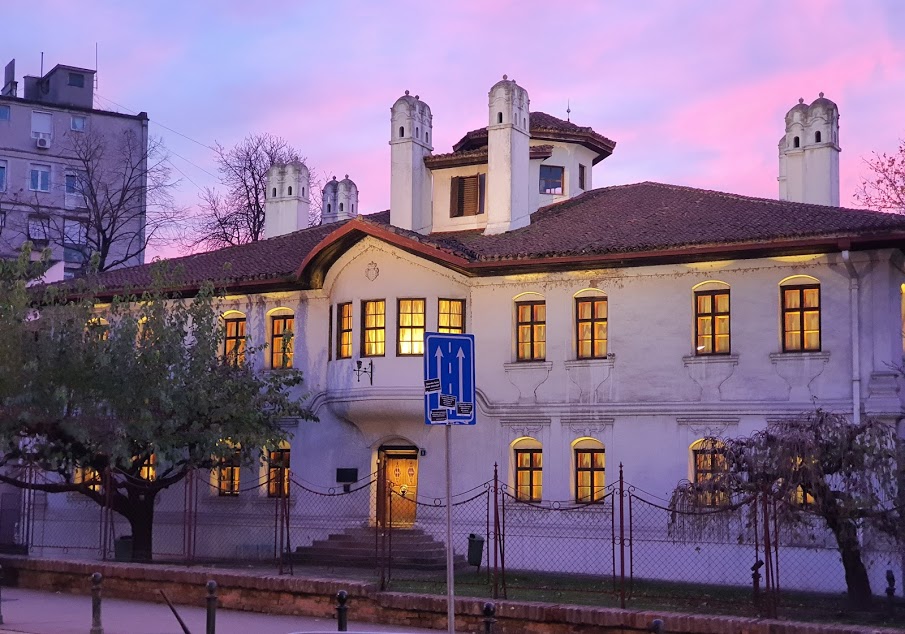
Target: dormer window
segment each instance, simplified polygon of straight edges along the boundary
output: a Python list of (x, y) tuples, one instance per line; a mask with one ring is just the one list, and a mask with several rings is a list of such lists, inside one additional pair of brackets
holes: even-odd
[(473, 176), (463, 177), (452, 177), (451, 185), (450, 217), (458, 217), (479, 215), (485, 213), (486, 174), (478, 174)]
[(540, 165), (540, 175), (539, 190), (541, 194), (560, 195), (564, 193), (563, 188), (564, 168), (560, 166), (556, 166)]

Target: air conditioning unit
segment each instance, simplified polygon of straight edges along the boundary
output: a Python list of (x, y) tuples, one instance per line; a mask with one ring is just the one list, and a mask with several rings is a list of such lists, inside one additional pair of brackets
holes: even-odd
[(51, 147), (51, 141), (50, 137), (44, 136), (39, 136), (36, 140), (36, 147), (42, 149), (47, 149)]

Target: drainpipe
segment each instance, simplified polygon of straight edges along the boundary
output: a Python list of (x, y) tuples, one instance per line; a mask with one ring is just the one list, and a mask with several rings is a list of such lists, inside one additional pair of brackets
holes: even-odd
[(853, 424), (859, 424), (861, 420), (861, 394), (859, 324), (859, 302), (860, 280), (856, 269), (850, 258), (850, 251), (846, 249), (840, 253), (850, 279), (850, 316), (852, 369)]

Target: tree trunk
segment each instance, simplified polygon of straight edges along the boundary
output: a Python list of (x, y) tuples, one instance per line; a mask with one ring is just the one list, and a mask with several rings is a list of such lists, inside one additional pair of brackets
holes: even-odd
[(862, 559), (860, 545), (855, 524), (848, 520), (839, 520), (830, 524), (836, 538), (845, 572), (845, 577), (849, 599), (854, 609), (861, 610), (870, 610), (872, 603), (872, 594), (868, 574)]
[(153, 521), (155, 494), (142, 493), (135, 495), (130, 495), (129, 512), (126, 516), (130, 524), (133, 541), (132, 561), (141, 562), (151, 561), (153, 550)]

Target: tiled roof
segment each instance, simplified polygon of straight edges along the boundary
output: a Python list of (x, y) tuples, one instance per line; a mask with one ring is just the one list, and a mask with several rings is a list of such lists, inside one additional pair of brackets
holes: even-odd
[[(529, 128), (532, 138), (553, 140), (558, 139), (582, 142), (586, 145), (598, 151), (603, 159), (612, 153), (616, 143), (610, 139), (596, 132), (592, 128), (585, 126), (579, 126), (573, 123), (542, 112), (529, 112)], [(466, 133), (453, 147), (454, 151), (462, 151), (473, 150), (487, 145), (488, 134), (486, 128), (480, 128)]]
[[(209, 279), (224, 287), (264, 285), (271, 283), (290, 284), (301, 263), (314, 255), (315, 247), (333, 233), (349, 240), (349, 227), (393, 238), (399, 246), (430, 257), (453, 256), (462, 268), (489, 262), (516, 268), (531, 259), (535, 268), (554, 265), (552, 258), (578, 257), (580, 261), (620, 254), (641, 254), (656, 260), (682, 249), (693, 249), (688, 257), (695, 257), (696, 250), (715, 247), (726, 257), (749, 246), (778, 248), (784, 241), (817, 239), (905, 241), (905, 216), (865, 210), (847, 209), (751, 197), (659, 183), (646, 182), (594, 190), (535, 211), (528, 226), (505, 233), (486, 236), (479, 230), (423, 235), (389, 225), (389, 210), (356, 219), (313, 227), (263, 241), (169, 260), (177, 275), (181, 288), (194, 288)], [(152, 285), (151, 264), (105, 272), (98, 281), (107, 289), (142, 288)]]
[[(424, 162), (427, 167), (433, 169), (440, 169), (465, 165), (484, 164), (488, 163), (488, 149), (486, 145), (477, 149), (456, 151), (448, 153), (431, 155), (424, 158)], [(548, 144), (529, 146), (529, 159), (544, 159), (552, 156), (554, 146)]]
[(510, 232), (488, 236), (476, 231), (433, 234), (428, 238), (440, 248), (468, 256), (475, 261), (497, 261), (556, 256), (601, 255), (617, 253), (654, 252), (687, 247), (758, 243), (797, 238), (865, 236), (905, 232), (905, 216), (865, 210), (847, 209), (752, 197), (666, 184), (645, 182), (636, 184), (597, 189), (539, 210), (532, 217), (530, 225)]

